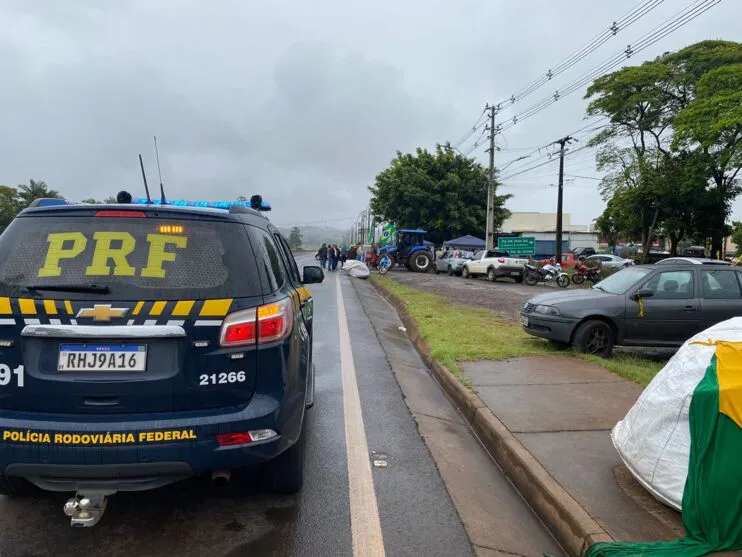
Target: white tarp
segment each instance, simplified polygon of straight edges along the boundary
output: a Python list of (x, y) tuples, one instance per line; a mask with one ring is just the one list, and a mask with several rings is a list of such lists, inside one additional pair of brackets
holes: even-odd
[(348, 259), (343, 265), (342, 270), (347, 271), (350, 276), (356, 278), (367, 279), (370, 274), (368, 267), (363, 263), (357, 260), (352, 260)]
[(742, 342), (742, 317), (736, 317), (713, 326), (687, 340), (650, 383), (624, 418), (614, 426), (611, 435), (613, 444), (627, 467), (641, 484), (657, 499), (667, 505), (680, 510), (688, 468), (690, 447), (689, 408), (694, 390), (705, 374), (716, 348), (692, 343), (694, 341), (713, 341), (722, 340)]

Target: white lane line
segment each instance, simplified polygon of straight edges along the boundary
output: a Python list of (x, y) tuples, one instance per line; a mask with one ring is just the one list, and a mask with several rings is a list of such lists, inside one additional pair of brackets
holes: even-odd
[(353, 553), (354, 557), (385, 557), (385, 551), (365, 431), (346, 315), (339, 272), (336, 279), (340, 354), (344, 409), (350, 504), (350, 513)]

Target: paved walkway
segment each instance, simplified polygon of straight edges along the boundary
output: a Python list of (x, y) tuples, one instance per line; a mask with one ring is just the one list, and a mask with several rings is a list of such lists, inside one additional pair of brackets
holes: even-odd
[[(549, 472), (617, 541), (652, 541), (676, 539), (684, 533), (679, 513), (657, 502), (634, 479), (622, 463), (610, 440), (609, 431), (628, 411), (643, 390), (640, 386), (623, 379), (596, 365), (566, 356), (520, 358), (495, 362), (472, 362), (462, 364), (462, 369), (480, 398)], [(739, 551), (728, 555), (742, 555)]]

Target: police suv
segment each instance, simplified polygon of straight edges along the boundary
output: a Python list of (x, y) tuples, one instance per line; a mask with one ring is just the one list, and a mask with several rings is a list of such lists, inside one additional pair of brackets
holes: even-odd
[(217, 203), (177, 201), (162, 204), (140, 199), (128, 204), (96, 205), (46, 199), (21, 212), (0, 236), (0, 495), (20, 495), (34, 488), (76, 493), (63, 508), (74, 526), (92, 526), (100, 520), (109, 496), (117, 492), (153, 489), (205, 472), (219, 482), (229, 481), (232, 471), (270, 461), (271, 488), (287, 494), (302, 488), (305, 410), (313, 404), (314, 370), (312, 363), (312, 296), (304, 285), (324, 281), (321, 267), (304, 267), (302, 275), (284, 238), (262, 213), (271, 208), (256, 195), (249, 202)]

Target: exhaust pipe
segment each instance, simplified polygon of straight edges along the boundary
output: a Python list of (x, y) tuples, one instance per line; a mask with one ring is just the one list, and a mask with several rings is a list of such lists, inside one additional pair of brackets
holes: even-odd
[(212, 472), (212, 480), (216, 486), (223, 486), (227, 484), (231, 479), (231, 470), (216, 470)]

